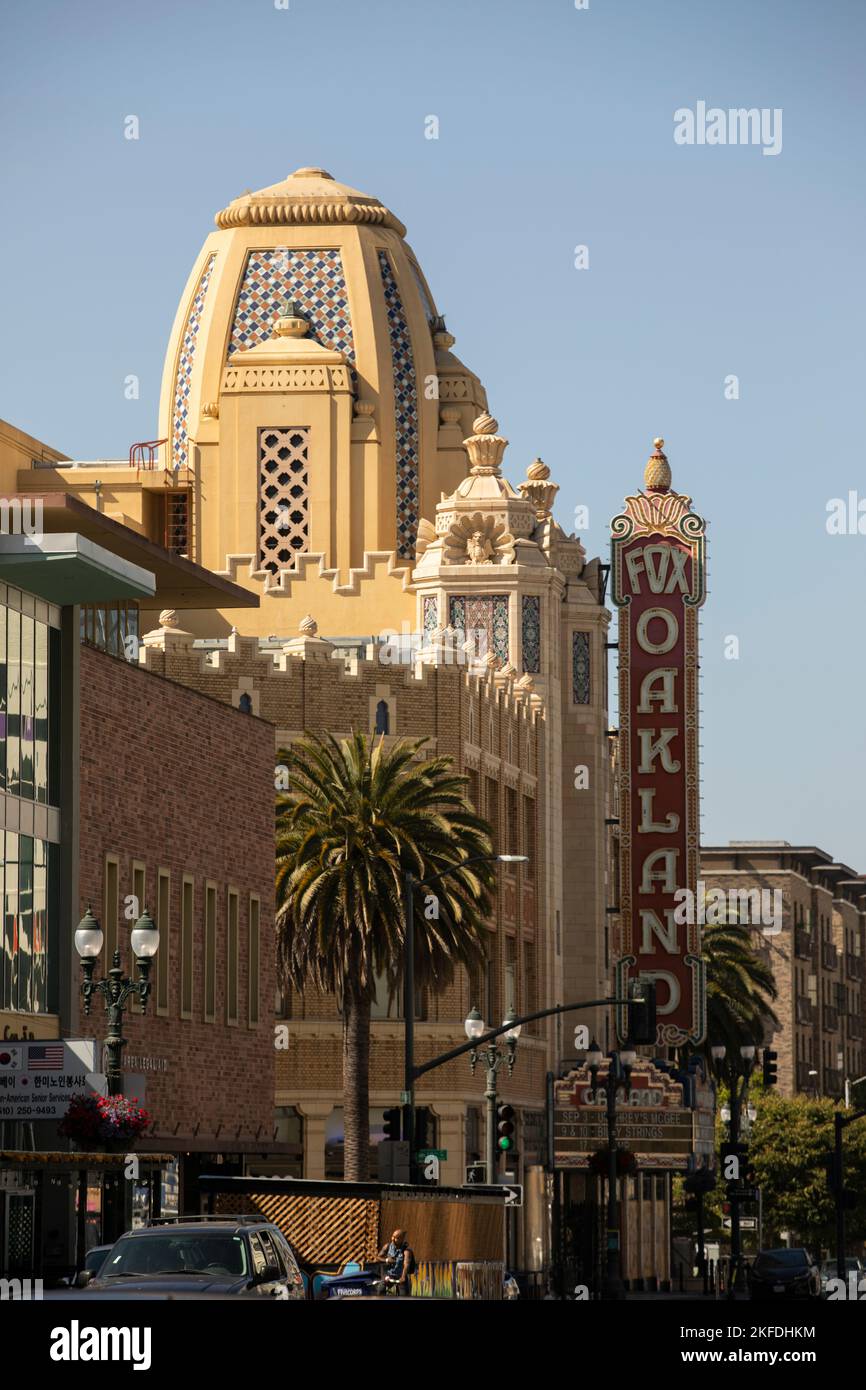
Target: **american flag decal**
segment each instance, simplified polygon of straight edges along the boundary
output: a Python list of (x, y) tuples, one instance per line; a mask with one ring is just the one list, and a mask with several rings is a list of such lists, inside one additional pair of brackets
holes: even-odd
[(28, 1069), (33, 1070), (58, 1071), (63, 1070), (64, 1062), (64, 1048), (62, 1043), (40, 1045), (31, 1044), (28, 1049)]

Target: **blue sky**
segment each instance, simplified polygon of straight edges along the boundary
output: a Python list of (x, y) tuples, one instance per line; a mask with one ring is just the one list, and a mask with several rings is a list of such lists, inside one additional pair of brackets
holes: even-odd
[[(149, 0), (144, 3), (44, 0), (37, 6), (5, 5), (1, 33), (8, 56), (0, 98), (3, 179), (0, 414), (75, 457), (124, 456), (131, 440), (153, 437), (163, 353), (180, 292), (215, 211), (246, 188), (261, 187), (308, 163), (379, 197), (401, 217), (462, 358), (481, 375), (510, 448), (505, 460), (515, 480), (539, 453), (560, 483), (558, 518), (569, 528), (575, 505), (589, 506), (588, 553), (606, 553), (606, 524), (640, 480), (654, 434), (664, 434), (675, 483), (709, 519), (710, 591), (702, 622), (703, 834), (707, 842), (753, 837), (814, 843), (866, 871), (863, 599), (866, 535), (827, 535), (826, 503), (853, 490), (866, 501), (863, 449), (866, 6), (858, 0), (726, 0), (593, 0), (580, 12), (571, 0), (444, 0), (430, 7), (391, 0), (292, 0), (285, 11), (269, 0)], [(773, 158), (756, 146), (675, 145), (674, 110), (706, 106), (782, 108), (783, 150)], [(124, 400), (126, 374), (141, 377), (140, 401)], [(139, 116), (141, 139), (122, 138), (126, 115)], [(589, 247), (589, 269), (574, 269), (574, 246)], [(439, 140), (424, 139), (426, 116), (439, 117)], [(739, 377), (739, 400), (724, 399), (727, 375)], [(739, 638), (739, 660), (724, 659), (726, 636)]]

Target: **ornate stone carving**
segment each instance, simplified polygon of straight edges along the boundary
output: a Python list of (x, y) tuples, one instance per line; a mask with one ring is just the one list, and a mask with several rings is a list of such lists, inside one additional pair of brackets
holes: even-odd
[(315, 637), (318, 632), (318, 625), (315, 619), (309, 613), (299, 621), (299, 632), (303, 635), (309, 637)]
[(473, 421), (473, 434), (464, 441), (470, 460), (472, 475), (499, 475), (503, 456), (508, 443), (506, 439), (498, 435), (498, 422), (485, 411)]
[(165, 609), (160, 612), (159, 619), (160, 627), (168, 629), (175, 629), (179, 628), (178, 616), (176, 609)]
[(498, 565), (514, 563), (514, 537), (505, 527), (504, 522), (478, 512), (456, 518), (444, 538), (443, 557), (445, 565)]
[(558, 485), (550, 482), (550, 469), (539, 457), (527, 468), (527, 479), (519, 485), (519, 492), (535, 507), (537, 520), (542, 521), (550, 516), (555, 498), (559, 490)]

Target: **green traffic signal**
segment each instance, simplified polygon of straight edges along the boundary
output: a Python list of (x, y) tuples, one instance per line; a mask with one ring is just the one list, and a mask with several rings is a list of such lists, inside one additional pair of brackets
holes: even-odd
[(509, 1151), (513, 1146), (513, 1139), (507, 1136), (504, 1136), (499, 1139), (498, 1144), (501, 1151)]

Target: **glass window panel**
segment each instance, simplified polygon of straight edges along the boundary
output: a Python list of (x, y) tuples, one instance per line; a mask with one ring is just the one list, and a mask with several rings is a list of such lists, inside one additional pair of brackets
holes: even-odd
[(180, 1012), (182, 1018), (191, 1018), (193, 1005), (194, 915), (194, 883), (185, 879), (182, 888), (181, 945), (181, 989)]
[(171, 950), (170, 931), (170, 873), (161, 869), (158, 874), (157, 901), (157, 924), (159, 931), (159, 946), (156, 956), (156, 1010), (158, 1014), (167, 1014), (169, 1007), (169, 967)]
[(34, 617), (22, 615), (21, 622), (21, 783), (20, 796), (32, 800), (34, 795), (34, 731), (33, 727), (34, 707), (35, 627)]
[(21, 613), (10, 609), (8, 615), (7, 678), (7, 709), (8, 723), (6, 744), (7, 758), (7, 790), (14, 795), (20, 795), (20, 665), (21, 643)]
[(227, 968), (226, 991), (226, 1009), (227, 1021), (233, 1023), (238, 1022), (238, 894), (233, 890), (229, 890), (227, 902)]
[(206, 888), (205, 932), (205, 969), (204, 1016), (206, 1021), (213, 1021), (215, 1017), (216, 961), (216, 927), (217, 891), (215, 885), (209, 884)]
[(33, 1012), (48, 1012), (47, 970), (48, 950), (47, 934), (48, 928), (48, 913), (47, 909), (48, 887), (47, 844), (38, 839), (34, 843), (33, 887), (33, 977), (32, 1002)]
[(4, 929), (3, 955), (4, 959), (5, 1003), (8, 1008), (17, 1007), (17, 925), (18, 903), (18, 835), (7, 831), (5, 837)]
[(110, 605), (106, 611), (106, 643), (105, 650), (112, 655), (122, 655), (122, 647), (120, 635), (120, 626), (118, 609), (116, 605)]
[(36, 630), (34, 709), (34, 755), (35, 799), (44, 805), (48, 799), (48, 746), (49, 736), (48, 713), (48, 685), (49, 631), (46, 624), (37, 622)]
[(19, 835), (19, 876), (17, 957), (18, 963), (17, 1008), (23, 1011), (31, 1012), (33, 920), (33, 838)]

